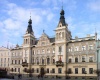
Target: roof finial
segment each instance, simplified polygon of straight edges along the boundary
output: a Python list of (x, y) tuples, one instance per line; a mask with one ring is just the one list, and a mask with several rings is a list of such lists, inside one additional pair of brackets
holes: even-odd
[(63, 0), (62, 1), (62, 10), (63, 8)]
[(30, 13), (30, 20), (31, 18), (31, 11)]

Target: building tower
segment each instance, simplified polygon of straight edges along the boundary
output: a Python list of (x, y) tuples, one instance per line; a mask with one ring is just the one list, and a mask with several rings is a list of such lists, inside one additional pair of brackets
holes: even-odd
[[(56, 34), (55, 39), (55, 52), (57, 52), (55, 55), (55, 61), (61, 61), (65, 64), (63, 65), (66, 65), (67, 60), (66, 56), (67, 58), (67, 50), (65, 49), (67, 49), (66, 45), (69, 40), (70, 42), (71, 36), (72, 38), (71, 33), (68, 29), (68, 25), (65, 21), (64, 13), (65, 15), (63, 8), (62, 9), (60, 13), (60, 17), (58, 25), (55, 31)], [(66, 70), (61, 70), (64, 71)]]
[(32, 46), (35, 45), (35, 38), (34, 33), (32, 29), (32, 21), (30, 16), (30, 20), (29, 18), (27, 29), (25, 35), (22, 37), (24, 38), (23, 45), (23, 62), (31, 63), (31, 59), (32, 51)]

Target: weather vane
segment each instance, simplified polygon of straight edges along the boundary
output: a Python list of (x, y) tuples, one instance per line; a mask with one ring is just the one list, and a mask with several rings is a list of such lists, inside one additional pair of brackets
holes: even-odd
[(31, 18), (31, 11), (30, 13), (30, 20)]

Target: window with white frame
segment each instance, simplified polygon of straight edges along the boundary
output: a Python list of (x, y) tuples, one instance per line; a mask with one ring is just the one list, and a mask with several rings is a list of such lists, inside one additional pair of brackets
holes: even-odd
[(78, 47), (75, 47), (75, 51), (78, 51)]
[(89, 45), (89, 50), (92, 50), (93, 49), (93, 45)]
[(38, 50), (38, 54), (40, 54), (40, 50)]
[(50, 53), (50, 49), (47, 49), (47, 53)]
[(91, 55), (89, 58), (89, 62), (93, 62), (93, 57)]
[(42, 53), (45, 53), (45, 51), (46, 50), (42, 49)]
[(69, 47), (68, 51), (71, 52), (71, 49)]
[(62, 46), (59, 46), (59, 52), (62, 52)]
[(85, 62), (85, 56), (82, 56), (82, 62)]
[(70, 47), (70, 52), (72, 52), (72, 47)]
[(82, 51), (86, 50), (86, 46), (82, 46)]

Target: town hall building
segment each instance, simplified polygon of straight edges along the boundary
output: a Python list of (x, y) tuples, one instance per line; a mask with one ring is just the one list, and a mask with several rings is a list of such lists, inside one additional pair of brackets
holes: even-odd
[(78, 77), (83, 78), (94, 78), (97, 76), (94, 70), (97, 70), (96, 55), (96, 45), (97, 35), (95, 32), (94, 36), (88, 35), (85, 37), (81, 38), (75, 37), (75, 39), (72, 38), (71, 32), (68, 28), (68, 24), (66, 23), (64, 14), (65, 14), (64, 10), (62, 9), (60, 13), (60, 18), (58, 22), (57, 27), (55, 27), (55, 36), (51, 38), (43, 31), (43, 32), (39, 39), (36, 38), (34, 34), (34, 30), (32, 28), (32, 20), (31, 18), (29, 19), (27, 29), (24, 35), (23, 36), (23, 43), (21, 46), (17, 45), (16, 46), (15, 48), (11, 49), (11, 63), (10, 67), (11, 71), (10, 73), (15, 74), (26, 74), (28, 73), (34, 76), (36, 76), (42, 74), (45, 76), (62, 77), (68, 76), (71, 78), (75, 78), (77, 79)]

